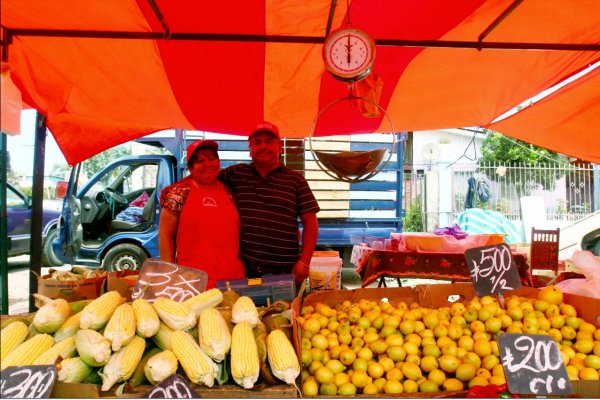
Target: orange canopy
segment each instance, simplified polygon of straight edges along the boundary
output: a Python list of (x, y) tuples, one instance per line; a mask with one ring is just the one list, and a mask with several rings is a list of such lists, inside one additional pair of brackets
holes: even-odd
[[(320, 51), (327, 32), (348, 23), (367, 32), (378, 43), (374, 72), (382, 81), (380, 96), (371, 97), (389, 114), (397, 132), (469, 126), (488, 126), (498, 116), (600, 59), (600, 1), (594, 0), (466, 0), (450, 3), (439, 0), (351, 0), (349, 10), (346, 1), (316, 0), (286, 0), (228, 1), (106, 0), (99, 2), (68, 0), (1, 0), (2, 52), (24, 101), (47, 116), (47, 124), (70, 165), (105, 149), (161, 129), (178, 128), (247, 135), (258, 122), (267, 120), (278, 125), (283, 137), (307, 137), (317, 113), (333, 101), (348, 96), (348, 87), (325, 71)], [(597, 141), (592, 140), (600, 128), (600, 95), (597, 70), (586, 80), (564, 89), (513, 118), (491, 126), (501, 132), (557, 151), (600, 163)], [(341, 102), (320, 117), (314, 135), (384, 132), (390, 128), (384, 115), (367, 119), (349, 102)]]

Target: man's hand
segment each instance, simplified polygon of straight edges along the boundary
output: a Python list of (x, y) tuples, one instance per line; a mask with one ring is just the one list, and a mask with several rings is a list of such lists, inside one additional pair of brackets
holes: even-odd
[(297, 285), (300, 286), (304, 280), (308, 277), (309, 271), (309, 265), (300, 260), (295, 263), (292, 272), (295, 278), (296, 282)]

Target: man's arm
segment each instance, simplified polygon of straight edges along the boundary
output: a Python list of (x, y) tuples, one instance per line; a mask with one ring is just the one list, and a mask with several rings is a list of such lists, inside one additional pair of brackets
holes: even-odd
[(317, 217), (315, 212), (307, 212), (301, 215), (301, 219), (303, 224), (302, 243), (302, 249), (301, 256), (297, 263), (294, 266), (292, 271), (298, 284), (300, 284), (307, 278), (309, 271), (309, 267), (316, 245), (318, 237), (318, 224)]

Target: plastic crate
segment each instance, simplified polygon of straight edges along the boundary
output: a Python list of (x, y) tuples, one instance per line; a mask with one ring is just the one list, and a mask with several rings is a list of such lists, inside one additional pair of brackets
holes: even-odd
[(222, 291), (227, 291), (227, 283), (229, 283), (229, 287), (241, 296), (244, 295), (250, 297), (257, 306), (266, 306), (268, 301), (272, 302), (282, 300), (291, 302), (294, 298), (296, 293), (296, 287), (294, 278), (292, 274), (281, 274), (279, 275), (265, 275), (261, 278), (246, 278), (234, 280), (224, 280), (216, 282), (216, 287)]

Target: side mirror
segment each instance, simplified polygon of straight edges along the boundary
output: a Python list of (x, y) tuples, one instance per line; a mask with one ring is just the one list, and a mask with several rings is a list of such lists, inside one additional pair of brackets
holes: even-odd
[(55, 198), (58, 199), (63, 199), (66, 195), (68, 186), (68, 182), (64, 181), (60, 181), (56, 183), (55, 194)]

